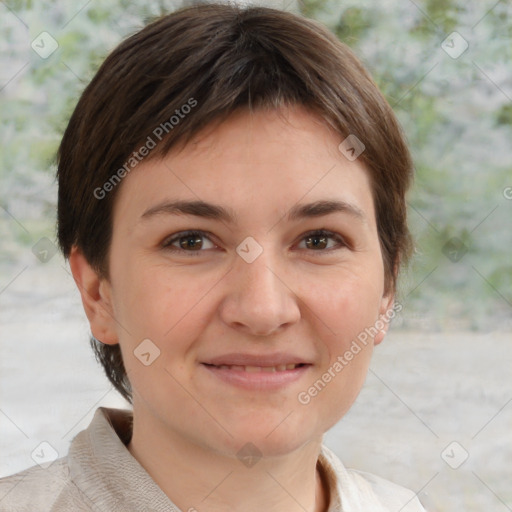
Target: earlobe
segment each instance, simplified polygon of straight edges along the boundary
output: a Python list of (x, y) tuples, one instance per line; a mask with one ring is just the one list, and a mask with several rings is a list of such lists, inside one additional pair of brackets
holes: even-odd
[(117, 344), (118, 340), (115, 327), (115, 322), (111, 300), (110, 285), (104, 278), (100, 278), (97, 273), (91, 266), (81, 251), (74, 245), (69, 257), (69, 261), (72, 274), (81, 296), (83, 306), (91, 328), (92, 335), (101, 342), (107, 344)]
[(382, 297), (381, 303), (379, 311), (379, 317), (376, 323), (376, 328), (377, 326), (379, 332), (375, 335), (374, 340), (374, 345), (377, 345), (381, 343), (386, 335), (389, 328), (389, 324), (392, 317), (393, 308), (394, 304), (394, 293), (390, 294)]

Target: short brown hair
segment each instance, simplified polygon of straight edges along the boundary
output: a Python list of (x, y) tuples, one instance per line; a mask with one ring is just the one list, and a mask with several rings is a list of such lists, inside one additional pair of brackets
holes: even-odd
[[(412, 252), (412, 240), (407, 226), (405, 194), (412, 179), (412, 162), (403, 134), (393, 112), (366, 70), (349, 48), (318, 22), (284, 11), (261, 7), (246, 8), (221, 4), (206, 4), (182, 9), (158, 19), (125, 40), (110, 53), (84, 91), (70, 119), (58, 151), (58, 237), (60, 246), (66, 259), (74, 245), (81, 249), (86, 259), (101, 277), (108, 278), (108, 255), (112, 232), (112, 214), (117, 182), (131, 169), (125, 163), (151, 138), (159, 141), (146, 158), (166, 155), (178, 142), (185, 143), (209, 123), (223, 120), (238, 109), (277, 108), (299, 104), (318, 114), (343, 137), (354, 135), (364, 143), (365, 149), (360, 157), (369, 170), (385, 273), (386, 291), (395, 290), (399, 265), (407, 262)], [(91, 344), (111, 383), (131, 403), (132, 391), (123, 363), (119, 345), (104, 345), (91, 337)], [(162, 137), (153, 135), (159, 125)], [(190, 113), (191, 108), (180, 110), (183, 105), (195, 106)]]

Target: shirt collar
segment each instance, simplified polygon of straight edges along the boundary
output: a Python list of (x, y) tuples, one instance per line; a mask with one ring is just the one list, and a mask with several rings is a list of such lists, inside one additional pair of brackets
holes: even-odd
[[(75, 436), (71, 444), (68, 457), (71, 478), (93, 509), (102, 512), (111, 512), (115, 510), (130, 512), (175, 512), (179, 510), (126, 448), (131, 438), (133, 423), (133, 411), (125, 409), (98, 407), (88, 427)], [(365, 482), (356, 482), (353, 475), (349, 474), (337, 456), (323, 444), (317, 463), (330, 494), (328, 512), (356, 512), (368, 510), (369, 500), (373, 494), (370, 488), (364, 489)], [(385, 511), (376, 500), (370, 508), (373, 512)]]

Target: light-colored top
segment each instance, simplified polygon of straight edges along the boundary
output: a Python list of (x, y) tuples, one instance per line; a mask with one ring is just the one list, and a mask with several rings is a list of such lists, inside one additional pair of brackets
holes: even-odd
[[(34, 466), (0, 480), (0, 512), (181, 512), (127, 449), (132, 432), (133, 414), (131, 410), (99, 407), (88, 427), (74, 437), (67, 456), (58, 459), (45, 468), (44, 464)], [(345, 468), (335, 454), (323, 445), (317, 462), (328, 483), (330, 496), (328, 512), (426, 512), (413, 492), (374, 475)]]

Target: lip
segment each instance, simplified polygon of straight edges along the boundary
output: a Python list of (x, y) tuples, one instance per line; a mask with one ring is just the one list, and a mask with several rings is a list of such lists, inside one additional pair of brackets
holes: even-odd
[(282, 352), (272, 354), (260, 354), (238, 353), (229, 353), (214, 357), (201, 362), (204, 364), (219, 366), (223, 365), (232, 366), (247, 366), (266, 367), (290, 364), (311, 364), (306, 358), (302, 358), (293, 354)]
[[(302, 378), (312, 366), (307, 360), (291, 354), (281, 353), (262, 355), (231, 353), (209, 359), (201, 363), (201, 367), (205, 369), (214, 378), (230, 385), (249, 390), (258, 390), (267, 391), (280, 389)], [(240, 366), (265, 367), (281, 366), (290, 364), (301, 365), (289, 370), (272, 371), (264, 370), (258, 371), (254, 369), (247, 371)], [(231, 365), (235, 368), (226, 368)]]

